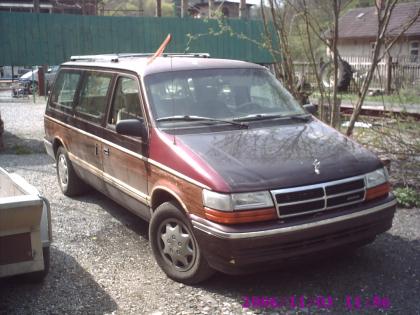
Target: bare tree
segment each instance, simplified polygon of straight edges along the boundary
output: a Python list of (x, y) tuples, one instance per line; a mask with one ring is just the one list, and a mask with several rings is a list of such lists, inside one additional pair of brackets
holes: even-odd
[[(311, 36), (316, 36), (331, 51), (333, 67), (333, 78), (332, 101), (329, 97), (325, 98), (321, 78), (316, 74), (318, 86), (321, 93), (321, 118), (329, 122), (336, 129), (339, 125), (340, 106), (337, 95), (337, 85), (340, 56), (337, 48), (339, 24), (339, 17), (344, 7), (352, 2), (351, 0), (329, 0), (327, 4), (333, 13), (332, 17), (333, 23), (327, 27), (330, 29), (330, 35), (325, 37), (326, 29), (322, 26), (314, 15), (314, 8), (305, 0), (285, 0), (284, 4), (294, 9), (295, 14), (302, 16), (305, 24), (305, 43), (301, 43), (308, 47), (310, 51), (307, 54), (313, 65), (316, 66), (313, 50)], [(418, 19), (420, 12), (414, 12), (398, 30), (398, 34), (391, 38), (387, 36), (389, 23), (391, 15), (395, 7), (399, 0), (376, 0), (375, 5), (377, 16), (378, 29), (375, 41), (372, 62), (368, 72), (359, 90), (358, 97), (346, 134), (351, 135), (356, 121), (360, 113), (371, 82), (375, 71), (379, 62), (387, 55), (390, 49), (413, 24)], [(283, 57), (282, 62), (293, 63), (294, 60), (292, 56), (285, 56), (290, 53), (290, 49), (286, 51), (281, 44), (280, 47), (281, 53)], [(279, 33), (278, 27), (284, 27), (286, 25), (272, 21), (277, 32), (283, 36), (278, 39), (284, 41), (284, 36), (288, 34), (282, 30)], [(324, 117), (322, 110), (323, 100), (327, 100), (330, 111), (329, 117)], [(269, 0), (270, 9), (273, 9), (273, 0)], [(293, 85), (286, 84), (293, 94)], [(287, 67), (292, 69), (292, 65)]]
[(341, 0), (332, 0), (333, 14), (334, 19), (333, 26), (333, 33), (331, 46), (331, 50), (333, 54), (333, 64), (334, 68), (333, 79), (333, 102), (332, 109), (330, 117), (330, 125), (335, 128), (339, 127), (340, 119), (340, 105), (337, 99), (338, 76), (339, 60), (337, 45), (338, 40), (339, 16), (341, 9)]
[(214, 4), (214, 0), (208, 0), (208, 5), (209, 5), (208, 9), (209, 11), (208, 15), (210, 19), (211, 18), (214, 16), (214, 8), (215, 8)]
[[(312, 72), (316, 74), (317, 83), (321, 96), (319, 107), (321, 114), (321, 118), (337, 128), (339, 122), (339, 115), (340, 111), (337, 95), (337, 90), (339, 55), (337, 47), (338, 35), (338, 21), (342, 6), (342, 0), (332, 0), (316, 3), (305, 0), (286, 0), (281, 2), (274, 0), (268, 0), (269, 18), (261, 2), (261, 15), (263, 19), (265, 27), (266, 39), (270, 42), (268, 46), (273, 56), (276, 63), (275, 67), (277, 76), (281, 79), (290, 92), (302, 103), (306, 98), (306, 91), (302, 88), (304, 85), (304, 77), (296, 78), (294, 63), (296, 59), (292, 52), (290, 41), (291, 34), (293, 29), (300, 29), (296, 21), (303, 21), (304, 28), (301, 31), (302, 44), (312, 67)], [(332, 98), (326, 97), (325, 92), (319, 72), (318, 63), (314, 54), (313, 36), (317, 37), (332, 52), (334, 69), (333, 74), (334, 76), (333, 81)], [(311, 12), (317, 5), (322, 5), (322, 10), (334, 12), (332, 18), (333, 22), (329, 24), (327, 28), (332, 30), (331, 35), (327, 38), (325, 35), (325, 29)], [(272, 22), (276, 36), (275, 41), (271, 40), (271, 31), (268, 25), (268, 20)], [(324, 101), (326, 101), (329, 115), (324, 111)], [(278, 49), (274, 48), (277, 44)]]
[[(287, 26), (289, 21), (292, 19), (290, 8), (286, 6), (280, 9), (279, 4), (276, 0), (268, 0), (270, 8), (271, 18), (277, 37), (278, 51), (274, 50), (274, 45), (271, 45), (272, 50), (277, 67), (276, 68), (277, 75), (291, 92), (296, 97), (300, 97), (296, 87), (296, 83), (293, 60), (293, 57), (291, 53), (289, 42), (289, 35)], [(268, 33), (266, 37), (270, 37)], [(266, 32), (269, 32), (268, 28)]]
[[(375, 4), (377, 15), (377, 23), (378, 27), (376, 36), (371, 64), (359, 92), (359, 96), (356, 102), (346, 133), (348, 136), (352, 135), (355, 124), (361, 112), (363, 104), (375, 71), (379, 62), (383, 59), (386, 54), (388, 54), (390, 49), (413, 24), (420, 17), (420, 8), (417, 12), (413, 12), (413, 16), (407, 18), (407, 20), (399, 30), (399, 34), (387, 40), (388, 27), (392, 13), (399, 0), (377, 0)], [(383, 47), (383, 53), (380, 52)]]

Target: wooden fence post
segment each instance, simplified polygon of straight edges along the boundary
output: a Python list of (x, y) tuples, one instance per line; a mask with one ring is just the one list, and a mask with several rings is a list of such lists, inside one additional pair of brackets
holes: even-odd
[(392, 86), (392, 58), (391, 56), (387, 56), (386, 63), (386, 79), (385, 94), (387, 95), (391, 94)]

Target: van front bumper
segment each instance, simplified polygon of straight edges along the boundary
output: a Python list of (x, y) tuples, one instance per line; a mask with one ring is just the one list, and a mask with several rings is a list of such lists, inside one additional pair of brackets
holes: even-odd
[(324, 213), (318, 216), (286, 222), (279, 221), (263, 222), (257, 224), (235, 225), (223, 225), (212, 222), (197, 216), (191, 215), (192, 224), (194, 228), (194, 234), (204, 255), (209, 263), (214, 269), (231, 274), (239, 274), (251, 271), (256, 268), (275, 266), (292, 258), (342, 247), (366, 243), (391, 228), (396, 206), (396, 199), (390, 194), (387, 198), (372, 202)]

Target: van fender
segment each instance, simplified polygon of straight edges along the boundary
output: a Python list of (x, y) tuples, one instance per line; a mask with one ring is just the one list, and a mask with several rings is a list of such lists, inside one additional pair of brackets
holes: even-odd
[(68, 148), (64, 141), (63, 140), (60, 136), (55, 136), (52, 144), (53, 146), (54, 155), (56, 155), (58, 149), (60, 145), (64, 147), (64, 148), (68, 153)]
[[(175, 187), (167, 187), (166, 185), (158, 184), (153, 187), (153, 188), (150, 195), (151, 197), (150, 202), (150, 206), (152, 213), (155, 211), (158, 206), (164, 202), (168, 201), (172, 199), (176, 200), (183, 210), (185, 214), (186, 214), (190, 213), (186, 205), (183, 201), (181, 197), (180, 198), (181, 193), (177, 188), (177, 187), (173, 185), (169, 185)], [(164, 195), (163, 202), (160, 202), (160, 201), (156, 199), (159, 198), (159, 194), (162, 193), (162, 192), (166, 193)]]

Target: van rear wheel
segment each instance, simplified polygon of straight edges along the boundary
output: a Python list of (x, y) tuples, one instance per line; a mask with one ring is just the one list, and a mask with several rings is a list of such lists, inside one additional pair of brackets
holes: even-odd
[(187, 284), (194, 284), (203, 281), (211, 276), (214, 272), (205, 259), (194, 236), (192, 226), (179, 207), (174, 202), (165, 202), (157, 208), (151, 220), (149, 228), (149, 237), (154, 256), (161, 269), (173, 280)]
[(86, 190), (86, 185), (77, 175), (74, 170), (71, 162), (68, 157), (68, 155), (64, 147), (60, 146), (57, 151), (56, 156), (56, 165), (58, 182), (61, 189), (64, 195), (69, 196), (74, 196), (78, 195), (82, 193)]

